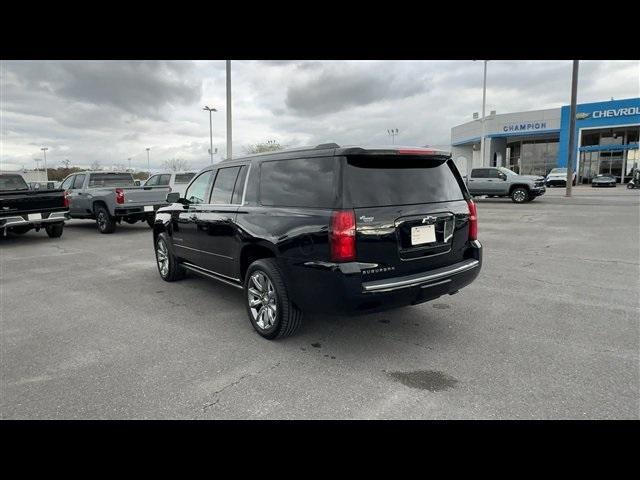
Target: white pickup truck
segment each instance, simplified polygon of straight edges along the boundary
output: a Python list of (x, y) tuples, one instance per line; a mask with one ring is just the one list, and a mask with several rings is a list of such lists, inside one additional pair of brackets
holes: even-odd
[(117, 224), (123, 220), (130, 224), (145, 220), (151, 228), (155, 218), (155, 211), (159, 208), (167, 205), (166, 196), (171, 191), (169, 187), (135, 186), (133, 174), (117, 172), (85, 171), (72, 174), (63, 181), (60, 188), (68, 191), (69, 204), (69, 217), (74, 218), (84, 218), (95, 219), (100, 233), (114, 233)]

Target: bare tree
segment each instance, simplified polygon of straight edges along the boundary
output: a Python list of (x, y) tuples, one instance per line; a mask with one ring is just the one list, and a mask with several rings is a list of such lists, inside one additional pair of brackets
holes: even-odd
[(247, 154), (251, 154), (262, 153), (266, 152), (282, 150), (284, 147), (274, 140), (268, 140), (265, 142), (263, 142), (246, 146), (244, 148)]
[(179, 158), (174, 158), (164, 161), (163, 165), (166, 170), (177, 171), (182, 171), (189, 170), (190, 166), (187, 161)]
[(93, 170), (101, 170), (101, 168), (100, 161), (96, 160), (90, 165), (90, 169)]

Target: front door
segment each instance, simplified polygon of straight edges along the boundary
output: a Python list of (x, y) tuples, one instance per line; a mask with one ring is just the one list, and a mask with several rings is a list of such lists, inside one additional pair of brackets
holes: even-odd
[(199, 266), (204, 266), (203, 254), (199, 248), (198, 235), (197, 213), (200, 211), (200, 207), (208, 201), (212, 180), (213, 174), (212, 170), (206, 170), (197, 177), (189, 186), (185, 193), (185, 198), (189, 201), (189, 205), (184, 210), (174, 217), (174, 222), (173, 245), (175, 248), (175, 254), (180, 258)]

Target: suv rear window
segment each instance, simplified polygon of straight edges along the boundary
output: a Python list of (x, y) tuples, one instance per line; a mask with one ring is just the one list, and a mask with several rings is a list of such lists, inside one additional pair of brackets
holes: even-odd
[(318, 158), (266, 161), (262, 162), (260, 170), (260, 204), (270, 206), (285, 206), (300, 207), (333, 208), (336, 202), (336, 157), (322, 157)]
[(100, 187), (123, 186), (134, 186), (133, 178), (131, 174), (110, 174), (107, 173), (103, 174), (90, 174), (89, 187)]
[(352, 207), (367, 207), (441, 202), (465, 199), (463, 193), (454, 173), (452, 162), (445, 159), (432, 158), (424, 159), (413, 157), (383, 156), (355, 156), (347, 158), (344, 183), (345, 195)]

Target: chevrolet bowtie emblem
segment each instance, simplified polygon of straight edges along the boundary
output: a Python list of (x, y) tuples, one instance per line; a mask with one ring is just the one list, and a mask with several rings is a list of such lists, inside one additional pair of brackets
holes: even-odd
[(429, 216), (424, 218), (423, 217), (422, 222), (423, 224), (428, 223), (430, 223), (435, 222), (436, 218), (431, 216)]

